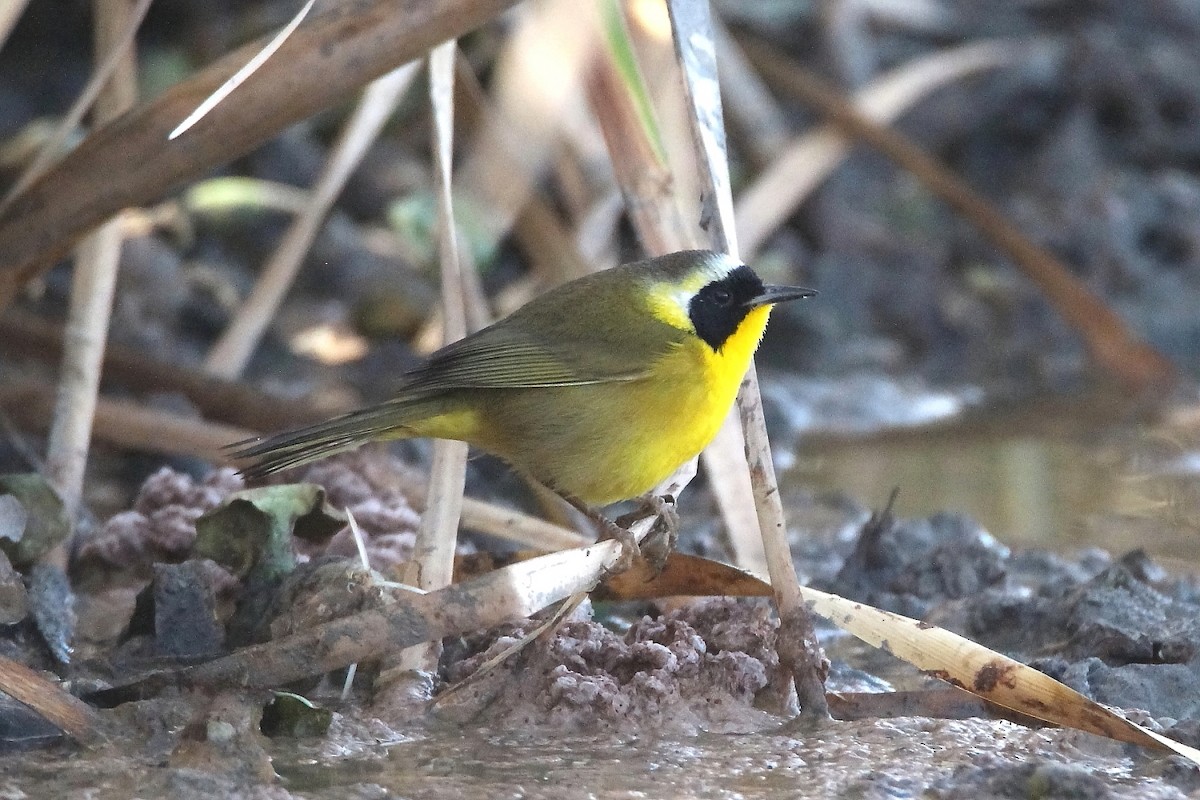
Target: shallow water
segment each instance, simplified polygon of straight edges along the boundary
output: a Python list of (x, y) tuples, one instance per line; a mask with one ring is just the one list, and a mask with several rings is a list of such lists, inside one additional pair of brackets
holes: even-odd
[(469, 797), (508, 798), (822, 798), (911, 798), (942, 782), (954, 797), (954, 787), (979, 776), (971, 768), (999, 763), (1071, 763), (1086, 758), (1099, 778), (1119, 796), (1178, 797), (1160, 781), (1139, 775), (1141, 767), (1152, 763), (1143, 757), (1127, 758), (1122, 747), (1087, 735), (1061, 731), (1030, 731), (1006, 722), (901, 719), (833, 724), (818, 732), (802, 734), (703, 735), (682, 740), (652, 737), (618, 740), (602, 736), (515, 737), (511, 735), (440, 731), (378, 749), (373, 757), (330, 761), (327, 754), (282, 751), (275, 761), (287, 789), (313, 798), (398, 796), (416, 798)]
[(1200, 568), (1200, 446), (1183, 428), (1142, 423), (1088, 400), (1034, 404), (991, 413), (982, 421), (951, 422), (906, 433), (838, 435), (802, 433), (793, 450), (792, 466), (780, 477), (785, 486), (842, 492), (874, 507), (882, 506), (894, 487), (900, 488), (895, 510), (901, 516), (923, 516), (946, 510), (969, 513), (1002, 542), (1014, 547), (1044, 546), (1062, 552), (1097, 546), (1118, 554), (1137, 547), (1184, 567)]

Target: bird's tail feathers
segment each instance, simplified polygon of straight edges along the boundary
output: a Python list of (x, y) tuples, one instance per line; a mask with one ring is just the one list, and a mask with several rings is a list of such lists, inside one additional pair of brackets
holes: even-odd
[(303, 465), (337, 453), (353, 449), (371, 440), (401, 438), (416, 434), (406, 431), (406, 427), (429, 413), (422, 403), (394, 400), (345, 414), (327, 421), (265, 437), (258, 437), (237, 442), (229, 446), (231, 456), (238, 460), (249, 459), (253, 462), (242, 468), (240, 473), (250, 480), (259, 479), (286, 469)]

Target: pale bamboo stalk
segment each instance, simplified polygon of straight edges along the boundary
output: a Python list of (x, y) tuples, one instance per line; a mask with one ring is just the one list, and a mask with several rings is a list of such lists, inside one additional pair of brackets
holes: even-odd
[[(787, 534), (761, 402), (756, 369), (752, 361), (737, 399), (744, 435), (756, 510), (770, 577), (781, 619), (780, 659), (791, 671), (802, 713), (813, 718), (828, 718), (823, 681), (824, 659), (802, 596), (787, 540)], [(683, 75), (700, 167), (704, 214), (713, 249), (725, 251), (737, 259), (738, 251), (717, 72), (716, 56), (708, 0), (667, 0)]]
[[(120, 217), (110, 220), (83, 241), (77, 251), (68, 318), (64, 332), (64, 351), (55, 410), (47, 447), (47, 474), (61, 497), (69, 519), (75, 519), (81, 502), (85, 472), (122, 241)], [(130, 0), (94, 0), (96, 65), (101, 67), (111, 51), (129, 40), (129, 28), (136, 25), (135, 3)], [(129, 46), (115, 63), (110, 81), (96, 99), (96, 117), (99, 124), (115, 118), (135, 104), (137, 88), (136, 55)], [(44, 556), (43, 563), (65, 570), (70, 550), (70, 539)]]
[(305, 256), (346, 182), (377, 137), (415, 76), (419, 63), (414, 60), (371, 82), (364, 92), (357, 107), (343, 129), (311, 193), (308, 205), (294, 220), (265, 266), (259, 280), (205, 360), (205, 369), (215, 375), (232, 379), (241, 374), (299, 271)]
[[(443, 316), (443, 344), (449, 344), (466, 336), (466, 288), (458, 246), (451, 188), (452, 184), (455, 42), (451, 41), (438, 46), (429, 55), (430, 97), (433, 122), (432, 146), (438, 206), (439, 247)], [(434, 442), (426, 506), (417, 532), (413, 555), (404, 573), (403, 582), (423, 590), (440, 589), (452, 582), (458, 528), (462, 512), (468, 445), (460, 441), (438, 440)], [(404, 650), (397, 659), (400, 670), (435, 671), (441, 650), (440, 641), (435, 640)], [(376, 704), (388, 701), (377, 697)]]
[[(436, 176), (438, 203), (439, 244), (444, 320), (444, 344), (449, 344), (466, 336), (466, 284), (458, 246), (451, 190), (452, 182), (454, 63), (457, 43), (450, 41), (434, 49), (429, 57), (430, 93), (434, 122), (433, 157)], [(465, 480), (467, 444), (457, 441), (438, 440), (435, 444), (428, 499), (418, 535), (414, 561), (418, 566), (416, 581), (407, 581), (423, 589), (439, 588), (450, 583)]]
[(701, 459), (709, 478), (709, 485), (728, 528), (733, 563), (759, 576), (769, 575), (769, 570), (758, 521), (754, 498), (754, 490), (745, 458), (745, 442), (740, 415), (734, 409), (714, 439), (702, 454)]

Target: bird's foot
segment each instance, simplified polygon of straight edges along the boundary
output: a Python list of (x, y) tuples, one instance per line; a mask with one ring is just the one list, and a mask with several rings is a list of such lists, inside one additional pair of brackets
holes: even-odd
[(639, 507), (633, 511), (618, 518), (615, 524), (626, 530), (638, 520), (652, 516), (656, 518), (650, 531), (643, 539), (640, 545), (640, 552), (653, 569), (656, 576), (666, 567), (667, 560), (677, 541), (680, 525), (680, 520), (674, 496), (668, 495), (647, 495), (638, 499)]
[(608, 571), (608, 575), (619, 574), (629, 570), (638, 556), (642, 554), (642, 550), (637, 539), (629, 529), (610, 519), (597, 515), (601, 530), (599, 540), (614, 539), (620, 546), (620, 553), (617, 560)]
[(594, 509), (572, 494), (555, 490), (566, 502), (598, 526), (600, 540), (612, 539), (620, 544), (620, 553), (617, 560), (608, 570), (608, 575), (626, 572), (640, 554), (638, 540), (627, 527), (622, 526)]

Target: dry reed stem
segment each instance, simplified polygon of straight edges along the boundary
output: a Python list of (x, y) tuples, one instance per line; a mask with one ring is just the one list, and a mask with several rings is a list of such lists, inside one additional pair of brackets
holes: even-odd
[[(47, 446), (47, 477), (62, 499), (68, 519), (74, 520), (80, 505), (104, 353), (123, 239), (120, 218), (108, 221), (82, 242), (76, 254), (55, 409)], [(129, 0), (94, 0), (97, 70), (104, 69), (106, 60), (112, 62), (110, 79), (96, 97), (96, 117), (99, 124), (113, 119), (135, 104), (137, 89), (137, 59), (129, 41), (139, 22), (136, 3)], [(42, 561), (65, 571), (74, 530), (70, 538), (49, 552)], [(120, 58), (109, 58), (114, 51), (121, 51)]]
[(731, 410), (729, 417), (713, 441), (700, 457), (710, 481), (708, 485), (716, 500), (727, 528), (733, 564), (761, 576), (769, 575), (769, 566), (760, 532), (753, 486), (745, 457), (745, 441), (740, 415), (736, 410)]
[(308, 631), (244, 649), (223, 658), (174, 674), (187, 684), (222, 687), (237, 686), (269, 688), (369, 660), (428, 641), (525, 619), (538, 611), (576, 593), (590, 590), (601, 573), (613, 566), (619, 556), (619, 543), (608, 539), (586, 547), (552, 553), (505, 567), (471, 580), (423, 594), (404, 592), (387, 610), (362, 612), (317, 626)]
[(805, 592), (813, 611), (864, 641), (910, 663), (928, 674), (965, 689), (989, 701), (1044, 721), (1147, 747), (1165, 748), (1200, 765), (1200, 751), (1133, 723), (1042, 672), (945, 629), (848, 599), (807, 588)]
[(517, 0), (431, 0), (406, 6), (403, 14), (391, 0), (338, 4), (306, 21), (238, 92), (238, 103), (221, 103), (182, 137), (168, 143), (167, 134), (262, 46), (254, 42), (97, 131), (30, 187), (0, 218), (0, 310), (26, 282), (47, 269), (86, 231), (122, 208), (148, 203), (182, 182), (245, 153), (289, 125), (339, 101), (369, 81), (425, 53), (430, 47), (484, 24)]
[[(443, 346), (467, 336), (466, 287), (458, 244), (452, 194), (452, 166), (454, 123), (454, 73), (457, 48), (455, 41), (440, 44), (428, 56), (429, 94), (433, 123), (431, 146), (437, 199), (438, 237), (443, 318)], [(463, 506), (468, 445), (460, 441), (438, 440), (434, 442), (425, 508), (417, 532), (412, 557), (404, 570), (402, 582), (423, 590), (439, 589), (452, 583), (458, 530)], [(434, 672), (441, 654), (440, 641), (436, 640), (402, 651), (397, 660), (401, 669)], [(377, 697), (375, 707), (391, 705), (385, 697), (393, 693), (385, 691), (383, 700)]]
[[(787, 531), (764, 418), (755, 365), (752, 360), (737, 398), (759, 531), (781, 621), (780, 658), (792, 675), (802, 714), (815, 719), (828, 718), (824, 689), (825, 660), (802, 596), (787, 539)], [(684, 76), (700, 169), (704, 215), (713, 249), (724, 251), (738, 259), (738, 251), (717, 71), (716, 52), (707, 0), (668, 0), (677, 52)]]

